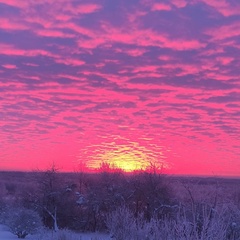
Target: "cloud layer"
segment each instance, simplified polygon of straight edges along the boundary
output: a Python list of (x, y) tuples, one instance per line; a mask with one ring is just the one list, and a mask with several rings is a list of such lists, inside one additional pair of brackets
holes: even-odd
[[(27, 169), (42, 168), (54, 161), (65, 170), (73, 170), (81, 161), (91, 166), (104, 160), (112, 161), (114, 153), (118, 157), (128, 154), (137, 162), (152, 162), (163, 164), (170, 173), (240, 175), (240, 78), (240, 1), (210, 0), (193, 1), (177, 0), (159, 2), (152, 0), (117, 1), (107, 0), (90, 1), (48, 0), (39, 1), (0, 0), (0, 151), (0, 169)], [(126, 163), (131, 160), (125, 158)]]

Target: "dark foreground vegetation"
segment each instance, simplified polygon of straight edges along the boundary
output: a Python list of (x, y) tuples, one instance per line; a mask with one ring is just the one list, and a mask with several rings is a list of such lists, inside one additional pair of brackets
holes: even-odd
[(58, 229), (67, 229), (81, 232), (92, 231), (108, 232), (115, 240), (172, 240), (176, 239), (195, 240), (205, 240), (240, 239), (240, 180), (234, 179), (179, 177), (167, 176), (153, 172), (140, 172), (133, 174), (125, 174), (121, 171), (111, 173), (104, 171), (93, 174), (81, 172), (69, 173), (60, 173), (54, 167), (44, 172), (0, 172), (0, 223), (7, 225), (12, 232), (20, 238), (24, 238), (29, 234), (33, 234), (44, 227), (58, 231)]

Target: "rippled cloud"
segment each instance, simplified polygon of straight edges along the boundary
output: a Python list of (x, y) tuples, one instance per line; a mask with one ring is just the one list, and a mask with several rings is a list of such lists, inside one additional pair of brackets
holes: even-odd
[(239, 175), (240, 155), (239, 143), (240, 129), (239, 119), (240, 105), (240, 44), (240, 1), (212, 0), (176, 0), (160, 2), (153, 0), (115, 1), (110, 0), (90, 1), (44, 0), (40, 2), (34, 1), (0, 0), (0, 126), (1, 144), (0, 169), (22, 169), (43, 168), (54, 161), (65, 170), (73, 170), (82, 161), (94, 167), (104, 161), (113, 163), (114, 159), (129, 165), (133, 160), (139, 168), (148, 162), (164, 165), (168, 173)]

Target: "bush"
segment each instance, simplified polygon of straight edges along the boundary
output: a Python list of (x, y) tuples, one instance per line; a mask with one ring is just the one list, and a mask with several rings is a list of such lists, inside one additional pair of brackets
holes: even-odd
[(144, 220), (143, 214), (141, 214), (136, 218), (132, 212), (126, 207), (123, 206), (112, 212), (107, 218), (106, 224), (110, 232), (111, 237), (116, 240), (155, 240), (155, 239), (159, 240), (159, 238), (153, 238), (153, 236), (157, 232), (153, 233), (154, 230), (153, 227), (155, 223), (156, 222), (152, 221), (149, 223)]
[[(169, 218), (161, 219), (153, 217), (149, 220), (146, 220), (141, 213), (136, 217), (132, 214), (130, 210), (125, 207), (122, 207), (112, 212), (109, 216), (106, 222), (108, 228), (111, 234), (111, 237), (116, 240), (169, 240), (176, 239), (183, 240), (181, 239), (190, 240), (223, 240), (230, 239), (232, 240), (239, 239), (234, 228), (238, 228), (236, 224), (231, 226), (231, 232), (227, 232), (228, 221), (224, 217), (226, 213), (224, 209), (213, 210), (215, 211), (211, 216), (211, 209), (209, 209), (204, 205), (201, 210), (194, 216), (195, 220), (187, 216), (187, 210), (183, 208), (178, 210), (178, 213), (175, 219)], [(190, 213), (195, 215), (195, 212)]]
[(21, 208), (11, 208), (13, 209), (9, 209), (6, 213), (6, 217), (5, 223), (9, 228), (11, 232), (19, 238), (25, 238), (27, 235), (37, 233), (40, 228), (42, 227), (42, 223), (40, 217), (35, 211), (27, 209)]
[(133, 215), (128, 208), (124, 207), (121, 207), (114, 211), (107, 217), (106, 224), (110, 232), (112, 238), (119, 240), (125, 240), (132, 239), (133, 237), (133, 235), (136, 230), (136, 220)]

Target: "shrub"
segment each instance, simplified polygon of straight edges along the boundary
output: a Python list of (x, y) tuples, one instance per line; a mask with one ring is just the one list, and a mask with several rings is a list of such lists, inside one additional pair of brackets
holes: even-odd
[(11, 232), (19, 238), (25, 238), (27, 235), (36, 233), (42, 226), (41, 220), (39, 216), (35, 211), (27, 209), (21, 208), (11, 208), (13, 209), (9, 209), (6, 213), (6, 218), (5, 223), (9, 228)]
[(132, 214), (128, 208), (124, 207), (121, 207), (114, 211), (107, 217), (106, 224), (109, 230), (111, 235), (114, 239), (121, 240), (125, 240), (132, 239), (133, 237), (133, 235), (136, 230), (136, 221), (133, 214)]
[(130, 210), (125, 207), (122, 207), (113, 212), (109, 216), (106, 223), (113, 239), (118, 240), (169, 240), (176, 239), (183, 240), (181, 239), (190, 240), (212, 240), (239, 239), (234, 228), (236, 224), (232, 226), (231, 231), (228, 233), (229, 237), (227, 237), (227, 230), (228, 222), (225, 218), (225, 209), (214, 210), (214, 213), (211, 215), (212, 210), (208, 208), (204, 205), (197, 213), (193, 212), (190, 214), (195, 214), (194, 219), (187, 217), (187, 210), (184, 208), (178, 210), (178, 214), (175, 219), (169, 218), (160, 219), (154, 217), (149, 220), (146, 220), (141, 213), (136, 217), (132, 214)]

